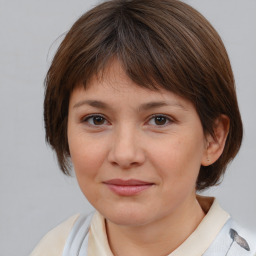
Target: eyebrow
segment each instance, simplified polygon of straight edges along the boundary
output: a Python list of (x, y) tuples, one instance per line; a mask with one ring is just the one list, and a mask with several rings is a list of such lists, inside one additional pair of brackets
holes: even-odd
[[(138, 111), (139, 112), (162, 107), (167, 106), (171, 106), (180, 108), (184, 110), (187, 110), (183, 105), (177, 102), (169, 102), (161, 101), (157, 101), (155, 102), (151, 102), (145, 103), (139, 106)], [(95, 100), (82, 100), (84, 101), (80, 101), (75, 104), (74, 104), (73, 108), (77, 108), (84, 105), (88, 105), (96, 108), (103, 109), (114, 109), (109, 105), (101, 101)]]
[(74, 104), (73, 108), (77, 108), (83, 105), (88, 105), (96, 108), (105, 109), (112, 108), (109, 105), (101, 101), (95, 100), (82, 100), (84, 101), (80, 101), (75, 104)]
[(156, 108), (164, 107), (167, 106), (178, 107), (184, 110), (186, 110), (186, 108), (181, 104), (177, 102), (172, 102), (158, 101), (160, 102), (156, 101), (158, 102), (151, 102), (142, 104), (139, 108), (139, 111), (144, 111)]

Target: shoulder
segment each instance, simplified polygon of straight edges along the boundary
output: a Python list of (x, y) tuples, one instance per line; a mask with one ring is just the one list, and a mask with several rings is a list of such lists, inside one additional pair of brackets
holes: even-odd
[(198, 200), (201, 206), (207, 214), (202, 222), (203, 224), (207, 224), (206, 229), (204, 229), (204, 238), (206, 235), (213, 234), (214, 229), (215, 231), (214, 236), (208, 248), (203, 255), (206, 256), (218, 256), (222, 255), (243, 256), (256, 256), (256, 233), (241, 225), (234, 221), (227, 212), (223, 210), (216, 200), (217, 199), (206, 197), (198, 197)]
[(207, 256), (224, 255), (223, 252), (225, 252), (225, 255), (240, 256), (256, 256), (256, 234), (246, 228), (245, 228), (238, 224), (230, 218), (225, 224), (213, 242), (204, 255)]
[(61, 256), (62, 254), (63, 249), (68, 236), (74, 224), (79, 217), (80, 215), (78, 214), (71, 217), (53, 229), (44, 236), (36, 247), (30, 255), (31, 256), (46, 256), (44, 255), (51, 256)]
[(234, 244), (239, 248), (242, 248), (249, 252), (250, 254), (247, 255), (249, 255), (256, 256), (256, 232), (254, 232), (251, 230), (240, 225), (234, 221), (231, 220), (231, 223), (229, 231), (229, 236)]

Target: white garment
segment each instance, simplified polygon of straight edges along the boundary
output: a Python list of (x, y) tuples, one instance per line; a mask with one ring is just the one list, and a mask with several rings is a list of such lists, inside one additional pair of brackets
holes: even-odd
[[(228, 214), (218, 205), (217, 201), (210, 198), (199, 197), (198, 200), (202, 208), (207, 214), (196, 229), (179, 247), (167, 256), (252, 256), (256, 256), (256, 235), (252, 235), (248, 231), (243, 229), (233, 222)], [(78, 216), (74, 216), (45, 236), (30, 256), (113, 256), (108, 243), (105, 226), (105, 219), (97, 212), (87, 217), (83, 215)]]
[[(249, 232), (243, 229), (233, 222), (228, 213), (223, 210), (214, 198), (197, 197), (198, 200), (201, 206), (207, 214), (192, 234), (174, 251), (167, 256), (227, 256), (254, 256), (256, 251), (256, 236), (252, 236)], [(96, 212), (92, 220), (89, 236), (88, 252), (88, 256), (113, 256), (108, 244), (105, 226), (105, 220), (100, 214)], [(242, 244), (246, 249), (245, 249), (235, 241), (240, 239), (241, 240), (247, 238), (244, 241), (249, 247)], [(231, 239), (230, 230), (233, 230), (232, 235), (236, 234), (236, 240)], [(248, 247), (250, 251), (246, 251)]]

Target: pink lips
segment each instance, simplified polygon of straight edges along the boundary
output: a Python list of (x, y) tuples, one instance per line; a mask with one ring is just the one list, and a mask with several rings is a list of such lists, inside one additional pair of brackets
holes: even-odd
[(143, 181), (133, 179), (127, 180), (116, 179), (112, 179), (105, 182), (104, 182), (109, 188), (111, 190), (115, 193), (121, 196), (132, 196), (137, 194), (144, 190), (148, 189), (149, 188), (155, 184)]

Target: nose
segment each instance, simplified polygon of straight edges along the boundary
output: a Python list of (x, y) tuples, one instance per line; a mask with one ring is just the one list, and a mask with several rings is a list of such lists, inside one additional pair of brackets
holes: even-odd
[(108, 161), (113, 165), (118, 166), (123, 169), (129, 169), (143, 164), (145, 160), (145, 153), (143, 149), (142, 141), (138, 138), (140, 137), (139, 132), (136, 132), (136, 129), (131, 128), (127, 127), (122, 127), (124, 128), (121, 128), (113, 134), (112, 144), (108, 155)]

